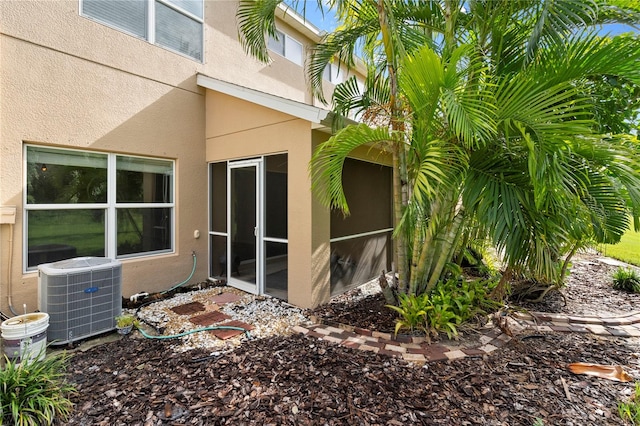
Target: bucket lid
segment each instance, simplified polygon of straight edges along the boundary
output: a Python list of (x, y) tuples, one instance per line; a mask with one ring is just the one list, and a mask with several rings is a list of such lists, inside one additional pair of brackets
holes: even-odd
[(4, 330), (22, 326), (31, 326), (40, 323), (48, 324), (49, 318), (49, 314), (42, 312), (37, 312), (35, 313), (25, 314), (10, 318), (4, 321), (0, 326)]

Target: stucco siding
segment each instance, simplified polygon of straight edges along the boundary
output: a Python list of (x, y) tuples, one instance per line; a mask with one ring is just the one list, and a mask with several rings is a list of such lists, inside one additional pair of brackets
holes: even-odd
[[(207, 174), (204, 145), (204, 91), (198, 88), (195, 81), (196, 62), (77, 16), (77, 2), (3, 2), (0, 43), (0, 143), (2, 147), (0, 195), (0, 205), (13, 205), (18, 207), (13, 240), (13, 257), (8, 278), (10, 226), (5, 224), (0, 228), (2, 275), (0, 291), (0, 309), (7, 313), (9, 279), (13, 305), (33, 310), (37, 309), (37, 272), (23, 273), (23, 144), (28, 143), (172, 159), (176, 161), (175, 253), (123, 260), (123, 294), (127, 296), (138, 291), (159, 291), (181, 281), (190, 274), (192, 263), (191, 251), (195, 251), (200, 261), (194, 277), (206, 278), (206, 238), (194, 239), (193, 230), (205, 231), (207, 222), (206, 189)], [(94, 31), (122, 39), (112, 44), (96, 39), (92, 50), (82, 48), (95, 35)], [(22, 28), (26, 15), (36, 15), (34, 23)], [(147, 54), (147, 65), (139, 56), (141, 51)], [(50, 38), (42, 36), (50, 28)], [(158, 72), (151, 66), (157, 60)], [(71, 27), (76, 30), (64, 35)]]
[[(29, 144), (175, 160), (175, 244), (173, 253), (123, 259), (123, 294), (127, 296), (140, 291), (161, 291), (186, 278), (191, 271), (193, 250), (199, 258), (194, 280), (207, 278), (207, 162), (287, 152), (289, 156), (288, 193), (290, 242), (289, 302), (310, 307), (328, 299), (329, 291), (329, 211), (316, 202), (311, 192), (307, 167), (314, 146), (328, 136), (312, 129), (312, 122), (204, 89), (196, 83), (199, 74), (294, 101), (318, 105), (310, 96), (302, 66), (274, 53), (270, 64), (264, 64), (248, 56), (239, 43), (236, 16), (237, 1), (205, 1), (203, 61), (198, 61), (80, 15), (80, 2), (76, 0), (2, 0), (0, 4), (0, 206), (17, 206), (13, 238), (8, 224), (0, 225), (0, 310), (7, 312), (9, 286), (13, 306), (37, 310), (37, 272), (24, 270), (24, 145)], [(277, 27), (303, 44), (305, 53), (320, 37), (299, 21), (277, 19)], [(326, 82), (327, 98), (334, 86)], [(202, 237), (194, 238), (196, 229)]]
[(329, 299), (329, 211), (314, 200), (307, 167), (313, 151), (315, 132), (310, 129), (312, 123), (209, 90), (206, 97), (207, 113), (207, 161), (211, 162), (231, 160), (283, 152), (288, 153), (288, 218), (289, 252), (288, 301), (301, 307), (312, 307)]

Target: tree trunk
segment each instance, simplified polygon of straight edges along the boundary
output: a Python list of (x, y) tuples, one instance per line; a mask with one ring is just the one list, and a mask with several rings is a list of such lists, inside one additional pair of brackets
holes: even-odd
[(432, 249), (432, 234), (427, 224), (426, 231), (423, 231), (425, 226), (424, 224), (416, 224), (415, 227), (412, 257), (412, 262), (411, 277), (409, 289), (409, 294), (416, 295), (419, 293), (419, 285), (425, 273), (425, 267), (428, 263), (428, 256)]
[[(405, 207), (408, 199), (406, 185), (407, 181), (406, 174), (406, 158), (404, 138), (393, 140), (393, 178), (394, 228), (396, 232), (394, 242), (394, 259), (398, 273), (399, 291), (405, 292), (409, 278), (407, 273), (408, 267), (406, 236), (398, 228)], [(390, 124), (392, 131), (401, 134), (405, 131), (402, 116), (401, 101), (398, 96), (397, 71), (398, 67), (396, 50), (399, 46), (394, 46), (392, 30), (386, 8), (386, 0), (378, 0), (377, 5), (379, 22), (386, 59), (390, 93)]]
[(510, 280), (512, 275), (512, 271), (511, 267), (507, 266), (500, 280), (494, 290), (490, 293), (489, 297), (494, 301), (503, 302), (506, 296), (507, 290), (507, 286)]
[(565, 259), (563, 263), (558, 282), (556, 285), (561, 286), (565, 279), (570, 261), (580, 246), (580, 242), (576, 241), (570, 252)]
[(383, 270), (378, 280), (381, 289), (384, 297), (387, 304), (397, 306), (398, 303), (397, 296), (395, 289), (391, 286), (390, 286), (386, 277), (386, 272)]
[(423, 289), (421, 288), (427, 274), (433, 263), (438, 244), (434, 238), (438, 233), (436, 224), (431, 218), (436, 217), (441, 209), (441, 201), (435, 200), (432, 206), (429, 220), (425, 217), (425, 223), (421, 226), (425, 227), (423, 240), (419, 242), (416, 249), (417, 253), (414, 253), (414, 257), (419, 255), (415, 269), (412, 273), (411, 280), (411, 286), (410, 290), (411, 294), (420, 294)]
[(393, 226), (395, 231), (395, 235), (393, 239), (393, 243), (394, 263), (397, 270), (398, 288), (399, 292), (406, 292), (407, 284), (407, 260), (406, 239), (403, 230), (398, 229), (403, 213), (402, 190), (402, 181), (400, 171), (400, 164), (399, 145), (396, 141), (393, 148)]
[(451, 260), (450, 253), (452, 252), (452, 248), (455, 244), (460, 235), (459, 229), (460, 231), (463, 221), (464, 215), (462, 210), (460, 209), (453, 218), (444, 236), (444, 239), (441, 250), (437, 253), (437, 261), (430, 273), (429, 279), (425, 291), (430, 291), (441, 278), (446, 263)]

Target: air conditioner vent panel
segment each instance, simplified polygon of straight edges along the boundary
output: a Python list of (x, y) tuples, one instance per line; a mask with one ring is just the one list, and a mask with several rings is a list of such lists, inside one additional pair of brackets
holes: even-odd
[(47, 338), (53, 345), (68, 343), (115, 329), (115, 317), (121, 313), (121, 262), (112, 259), (93, 257), (83, 257), (47, 264), (39, 265), (39, 310), (50, 314)]

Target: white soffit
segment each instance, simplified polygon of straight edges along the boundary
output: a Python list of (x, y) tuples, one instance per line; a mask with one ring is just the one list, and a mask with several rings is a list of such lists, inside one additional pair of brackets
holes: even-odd
[(231, 83), (209, 77), (202, 74), (197, 74), (197, 84), (202, 87), (244, 100), (262, 106), (315, 123), (321, 123), (327, 118), (329, 111), (321, 108), (284, 98)]
[(278, 4), (278, 12), (275, 14), (282, 19), (293, 28), (311, 39), (314, 43), (318, 43), (321, 39), (325, 32), (317, 27), (298, 13), (291, 7), (283, 2)]

